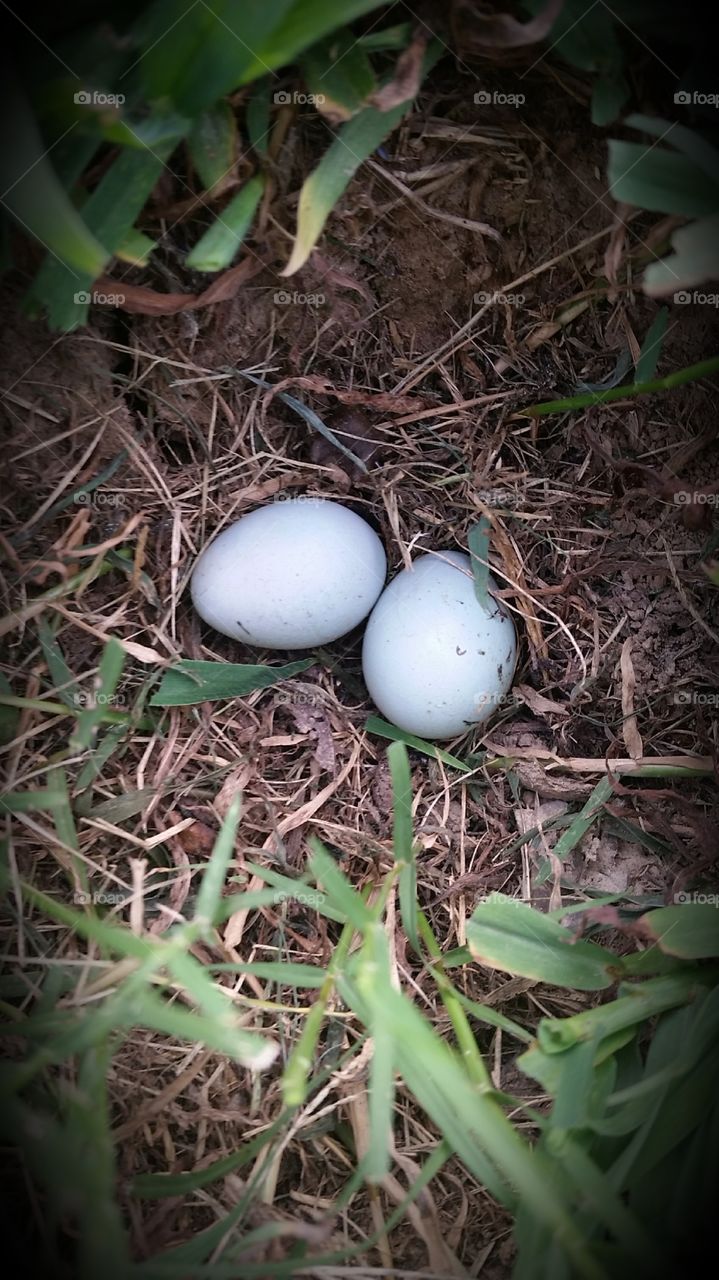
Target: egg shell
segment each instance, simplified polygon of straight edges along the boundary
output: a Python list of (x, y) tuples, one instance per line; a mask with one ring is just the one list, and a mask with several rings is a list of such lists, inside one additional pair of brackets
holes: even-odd
[(325, 644), (349, 632), (367, 616), (382, 589), (386, 574), (386, 557), (381, 541), (369, 524), (346, 507), (325, 499), (302, 498), (275, 502), (251, 512), (223, 531), (200, 555), (192, 575), (191, 592), (194, 608), (207, 623), (223, 634), (260, 648), (299, 649)]
[(369, 619), (364, 638), (362, 659), (364, 678), (371, 697), (384, 716), (402, 730), (427, 738), (451, 738), (488, 718), (511, 687), (518, 652), (513, 622), (503, 605), (490, 595), (484, 607), (476, 597), (470, 557), (460, 552), (446, 551), (417, 558), (412, 567), (399, 573), (382, 593)]

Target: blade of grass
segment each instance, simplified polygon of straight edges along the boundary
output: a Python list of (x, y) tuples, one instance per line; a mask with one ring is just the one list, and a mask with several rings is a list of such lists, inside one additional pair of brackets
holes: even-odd
[(44, 617), (40, 616), (37, 621), (37, 627), (38, 637), (53, 686), (59, 689), (58, 695), (62, 701), (68, 705), (74, 707), (78, 705), (76, 697), (78, 690), (76, 679), (67, 664), (55, 632)]
[[(604, 776), (593, 790), (582, 809), (559, 838), (553, 849), (553, 855), (561, 861), (566, 859), (603, 811), (604, 804), (614, 795), (613, 786), (609, 778)], [(545, 883), (551, 872), (551, 865), (547, 859), (537, 875), (537, 884)]]
[(149, 703), (151, 707), (187, 706), (207, 701), (226, 700), (243, 696), (256, 690), (267, 688), (305, 670), (313, 664), (313, 659), (303, 659), (278, 667), (263, 665), (222, 663), (207, 661), (184, 660), (165, 672), (159, 689), (151, 698)]
[(635, 372), (635, 382), (639, 384), (646, 383), (653, 380), (661, 353), (663, 341), (668, 323), (669, 311), (667, 307), (662, 307), (657, 313), (648, 331), (641, 349)]
[(302, 1106), (306, 1100), (309, 1089), (309, 1079), (325, 1014), (335, 985), (336, 977), (344, 965), (355, 930), (353, 924), (348, 921), (343, 928), (339, 941), (333, 953), (328, 970), (323, 979), (319, 995), (308, 1015), (299, 1038), (289, 1057), (282, 1079), (282, 1094), (285, 1105), (292, 1108)]
[(356, 985), (364, 1000), (368, 1011), (368, 1029), (373, 1043), (368, 1085), (369, 1131), (367, 1137), (367, 1148), (362, 1157), (362, 1165), (367, 1181), (373, 1184), (381, 1182), (389, 1172), (393, 1146), (393, 1122), (395, 1093), (394, 1076), (395, 1059), (394, 1030), (382, 995), (391, 987), (388, 941), (381, 922), (375, 921), (364, 930), (364, 944), (358, 958), (355, 976)]
[(192, 269), (204, 272), (216, 272), (224, 269), (232, 263), (250, 228), (265, 188), (265, 176), (260, 174), (251, 178), (233, 198), (217, 217), (187, 256), (186, 265)]
[(412, 792), (410, 768), (405, 743), (395, 741), (387, 750), (393, 794), (393, 847), (395, 864), (399, 871), (399, 898), (402, 923), (408, 939), (417, 955), (421, 954), (417, 925), (417, 878), (412, 826)]
[(241, 810), (241, 799), (237, 795), (231, 802), (211, 854), (209, 862), (204, 872), (196, 902), (193, 923), (200, 928), (204, 936), (208, 937), (219, 906), (225, 884), (227, 871), (234, 854), (236, 832)]
[(88, 707), (81, 712), (69, 742), (71, 752), (83, 751), (91, 745), (107, 708), (111, 703), (118, 683), (123, 671), (127, 652), (116, 639), (110, 638), (104, 649), (99, 668), (95, 698), (95, 705)]
[[(321, 234), (329, 215), (359, 167), (400, 123), (412, 102), (411, 98), (391, 110), (383, 112), (373, 107), (366, 107), (343, 126), (313, 172), (303, 184), (300, 196), (296, 237), (289, 263), (280, 274), (285, 277), (295, 274), (307, 261)], [(425, 56), (423, 74), (427, 73), (438, 59), (443, 49), (436, 41), (428, 47)]]
[(487, 609), (489, 604), (488, 589), (489, 566), (488, 561), (491, 524), (488, 518), (482, 515), (477, 523), (471, 526), (468, 533), (468, 544), (474, 581), (474, 587), (476, 599), (482, 608)]
[(202, 182), (205, 191), (210, 191), (231, 173), (236, 160), (238, 147), (238, 133), (236, 117), (228, 101), (220, 99), (195, 119), (187, 141), (188, 150), (193, 164)]
[(641, 383), (636, 382), (602, 392), (592, 393), (536, 404), (518, 411), (519, 416), (541, 417), (552, 413), (588, 407), (608, 402), (626, 399), (656, 391), (668, 390), (680, 385), (706, 377), (719, 371), (719, 355), (699, 362), (661, 378)]
[(126, 1280), (130, 1266), (129, 1242), (115, 1194), (116, 1171), (114, 1149), (110, 1135), (107, 1078), (111, 1057), (109, 1042), (108, 1039), (86, 1052), (80, 1064), (76, 1089), (68, 1094), (66, 1106), (66, 1128), (80, 1148), (80, 1159), (74, 1171), (73, 1186), (77, 1195), (81, 1221), (79, 1244), (80, 1275), (86, 1280), (97, 1280), (98, 1275), (113, 1280)]
[(576, 935), (521, 901), (493, 893), (483, 902), (479, 904), (466, 924), (467, 942), (474, 959), (491, 968), (576, 990), (601, 990), (613, 984), (619, 962), (613, 953), (593, 943), (576, 939)]
[(323, 885), (329, 901), (342, 915), (345, 920), (350, 921), (362, 934), (374, 921), (374, 917), (359, 894), (355, 891), (335, 861), (316, 837), (311, 837), (308, 843), (312, 852), (309, 861), (309, 867), (317, 882)]
[(375, 715), (370, 715), (365, 722), (365, 728), (366, 732), (387, 738), (405, 745), (427, 756), (441, 761), (451, 767), (466, 773), (472, 772), (471, 767), (461, 760), (435, 745), (404, 731)]
[(7, 82), (6, 112), (13, 125), (11, 134), (2, 150), (0, 161), (0, 179), (4, 204), (23, 229), (30, 232), (48, 251), (80, 289), (84, 278), (94, 279), (100, 275), (110, 256), (110, 250), (103, 245), (71, 202), (54, 171), (45, 145), (23, 92), (12, 74)]

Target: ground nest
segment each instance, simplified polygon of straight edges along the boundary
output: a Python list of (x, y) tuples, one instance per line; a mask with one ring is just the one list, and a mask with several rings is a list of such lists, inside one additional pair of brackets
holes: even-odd
[[(422, 550), (466, 549), (468, 532), (482, 515), (491, 521), (490, 562), (521, 639), (515, 692), (490, 723), (446, 747), (474, 768), (471, 775), (411, 751), (419, 901), (447, 950), (465, 943), (464, 920), (493, 888), (542, 906), (601, 892), (655, 906), (688, 891), (712, 890), (718, 831), (710, 763), (716, 758), (719, 594), (704, 570), (717, 544), (712, 501), (695, 499), (719, 480), (714, 391), (708, 383), (532, 422), (521, 409), (610, 376), (624, 350), (636, 355), (656, 309), (639, 291), (612, 284), (620, 262), (640, 264), (656, 234), (649, 214), (620, 223), (602, 185), (604, 138), (588, 130), (585, 107), (539, 70), (532, 119), (510, 107), (479, 108), (439, 79), (389, 145), (354, 179), (309, 267), (288, 282), (266, 265), (237, 296), (204, 311), (160, 318), (97, 310), (91, 328), (58, 338), (17, 315), (20, 280), (7, 292), (4, 373), (6, 675), (13, 694), (29, 699), (5, 756), (10, 789), (27, 788), (67, 742), (67, 717), (37, 702), (57, 703), (61, 682), (38, 638), (44, 618), (78, 687), (90, 699), (104, 639), (116, 635), (130, 655), (113, 706), (131, 710), (175, 657), (238, 662), (276, 661), (209, 631), (192, 611), (186, 588), (196, 555), (217, 529), (260, 504), (309, 494), (342, 500), (368, 519), (383, 537), (392, 575)], [(372, 885), (391, 863), (391, 790), (384, 739), (364, 730), (370, 706), (360, 675), (361, 628), (319, 653), (301, 677), (240, 699), (172, 710), (118, 742), (77, 789), (90, 752), (66, 759), (83, 858), (97, 892), (142, 893), (132, 927), (161, 931), (188, 908), (223, 814), (238, 788), (244, 795), (234, 883), (252, 881), (251, 861), (294, 875), (304, 867), (308, 836), (318, 835), (356, 886)], [(211, 1050), (136, 1030), (117, 1048), (109, 1081), (121, 1175), (202, 1167), (268, 1127), (278, 1101), (272, 1070), (261, 1084)], [(347, 1132), (362, 1141), (361, 1075), (338, 1068), (292, 1129), (269, 1194), (251, 1208), (249, 1223), (282, 1222), (285, 1237), (315, 1243), (348, 1175)], [(510, 1222), (460, 1164), (450, 1161), (368, 1264), (437, 1269), (442, 1244), (467, 1267), (479, 1258), (488, 1276), (507, 1273)], [(232, 919), (213, 961), (289, 959), (326, 964), (337, 939), (310, 905), (291, 900)], [(193, 1196), (127, 1207), (137, 1256), (147, 1256), (215, 1221), (238, 1201), (245, 1183), (233, 1174)], [(695, 757), (695, 779), (617, 778), (602, 817), (544, 883), (536, 870), (614, 759)], [(543, 1012), (570, 1013), (582, 1003), (531, 983), (467, 965), (462, 980), (466, 994), (531, 1025)], [(307, 424), (279, 396), (286, 390), (326, 417), (347, 405), (361, 409), (369, 426), (366, 475), (317, 445)], [(49, 821), (20, 814), (13, 863), (40, 888), (68, 896), (66, 848)], [(687, 366), (707, 353), (712, 319), (698, 306), (672, 308), (660, 369)], [(5, 948), (43, 964), (79, 956), (75, 937), (32, 913)], [(400, 1087), (395, 1149), (406, 1187), (437, 1138)], [(542, 1104), (499, 1031), (478, 1031), (498, 1085)], [(321, 1240), (356, 1244), (376, 1228), (378, 1205), (360, 1189)], [(287, 222), (318, 124), (297, 120), (294, 160), (274, 216)], [(427, 1012), (437, 995), (398, 929), (395, 941), (398, 973)], [(263, 980), (227, 974), (238, 1001), (262, 1026)], [(340, 1010), (321, 1046), (331, 1068), (357, 1031)], [(287, 1053), (300, 1025), (291, 999), (271, 1029)], [(404, 1192), (398, 1181), (376, 1193), (385, 1214)], [(177, 272), (170, 237), (162, 268), (171, 283)], [(558, 109), (567, 123), (560, 146), (551, 141)], [(277, 225), (267, 225), (267, 244), (287, 247)], [(114, 900), (109, 912), (128, 920), (130, 908)]]

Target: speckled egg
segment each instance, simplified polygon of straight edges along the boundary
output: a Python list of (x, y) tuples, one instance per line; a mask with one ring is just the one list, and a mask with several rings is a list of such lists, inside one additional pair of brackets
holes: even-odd
[(194, 607), (203, 619), (221, 633), (253, 646), (275, 649), (301, 649), (329, 643), (353, 629), (366, 617), (380, 594), (386, 575), (386, 557), (381, 541), (369, 524), (349, 509), (327, 499), (302, 498), (275, 502), (249, 513), (223, 531), (200, 555), (192, 576), (191, 591)]
[(371, 697), (385, 718), (401, 729), (425, 738), (450, 738), (487, 719), (510, 690), (516, 664), (517, 646), (514, 625), (504, 605), (490, 595), (485, 606), (477, 600), (469, 556), (454, 550), (420, 556), (410, 568), (399, 573), (381, 595), (369, 619), (365, 634), (362, 658), (364, 678)]

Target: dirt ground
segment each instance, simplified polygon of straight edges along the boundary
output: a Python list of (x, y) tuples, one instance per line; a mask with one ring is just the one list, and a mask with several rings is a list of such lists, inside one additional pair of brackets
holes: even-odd
[[(108, 634), (152, 652), (130, 658), (118, 697), (129, 707), (173, 656), (259, 662), (262, 656), (203, 627), (185, 590), (196, 554), (219, 525), (266, 501), (302, 492), (340, 498), (372, 521), (384, 539), (392, 574), (419, 550), (466, 547), (467, 532), (482, 513), (492, 518), (491, 560), (521, 637), (515, 700), (479, 731), (446, 746), (471, 763), (501, 752), (515, 755), (511, 769), (479, 769), (470, 781), (434, 760), (412, 752), (420, 900), (447, 949), (463, 944), (465, 916), (493, 888), (546, 905), (554, 882), (537, 884), (537, 868), (599, 779), (605, 757), (717, 757), (719, 594), (704, 570), (718, 547), (716, 505), (690, 496), (719, 480), (715, 387), (707, 383), (531, 422), (519, 410), (610, 376), (624, 350), (635, 357), (658, 307), (632, 286), (658, 238), (656, 217), (637, 215), (622, 233), (604, 183), (606, 132), (589, 128), (581, 85), (543, 67), (524, 81), (525, 107), (478, 105), (443, 63), (409, 119), (353, 181), (308, 268), (286, 281), (268, 266), (227, 302), (178, 316), (148, 317), (96, 307), (90, 328), (61, 337), (17, 315), (25, 282), (18, 273), (5, 292), (2, 367), (4, 611), (13, 611), (3, 668), (15, 694), (37, 698), (53, 689), (28, 603), (93, 562), (86, 548), (126, 549), (130, 563), (62, 595), (47, 610), (70, 671), (90, 683)], [(391, 797), (384, 740), (363, 731), (370, 706), (360, 677), (361, 629), (324, 650), (298, 681), (227, 703), (168, 711), (158, 733), (138, 731), (103, 765), (78, 819), (84, 853), (128, 882), (136, 844), (190, 815), (197, 823), (155, 854), (153, 893), (160, 895), (179, 867), (201, 865), (217, 829), (216, 796), (241, 784), (245, 795), (237, 857), (299, 869), (312, 833), (334, 849), (355, 884), (365, 884), (391, 861)], [(138, 1172), (201, 1166), (231, 1149), (233, 1134), (258, 1132), (277, 1097), (270, 1084), (259, 1107), (250, 1077), (216, 1056), (136, 1031), (116, 1054), (110, 1084), (123, 1180)], [(625, 780), (562, 871), (566, 900), (592, 890), (650, 906), (715, 886), (719, 828), (711, 776)], [(347, 1175), (341, 1097), (334, 1108), (302, 1129), (287, 1153), (269, 1213), (302, 1223), (335, 1198)], [(432, 1185), (442, 1234), (465, 1266), (483, 1258), (482, 1275), (507, 1275), (509, 1222), (457, 1164), (451, 1162)], [(331, 458), (319, 464), (309, 429), (291, 409), (241, 375), (242, 369), (279, 384), (325, 416), (351, 391), (367, 415), (376, 445), (367, 476), (351, 476)], [(327, 962), (334, 939), (299, 902), (253, 914), (227, 946), (228, 955)], [(228, 1178), (218, 1195), (131, 1208), (134, 1245), (141, 1258), (188, 1236), (237, 1201), (240, 1179)], [(265, 241), (273, 263), (285, 260), (298, 184), (323, 142), (324, 127), (309, 115), (298, 118)], [(671, 305), (659, 374), (698, 361), (716, 349), (716, 314), (710, 307)], [(20, 745), (7, 752), (11, 785), (24, 786), (65, 741), (66, 723), (24, 713)], [(542, 1012), (532, 984), (469, 968), (466, 992), (531, 1025)], [(184, 225), (161, 248), (158, 266), (126, 278), (164, 289), (196, 287), (180, 263)], [(58, 862), (32, 829), (22, 829), (15, 854), (40, 885), (56, 881)], [(502, 1038), (478, 1031), (501, 1087), (533, 1097)], [(406, 1179), (434, 1137), (400, 1091)], [(426, 1266), (425, 1244), (407, 1221), (391, 1237), (405, 1268)], [(447, 355), (432, 358), (497, 290), (502, 295)], [(398, 964), (421, 996), (426, 980), (398, 935)], [(356, 1230), (370, 1232), (373, 1210), (362, 1192), (348, 1211)], [(507, 69), (489, 76), (489, 86), (515, 92), (518, 78)], [(93, 494), (62, 501), (106, 470), (108, 476)], [(517, 837), (553, 818), (559, 823), (522, 844)], [(572, 1009), (542, 990), (541, 1008)], [(457, 221), (487, 223), (502, 240)]]

